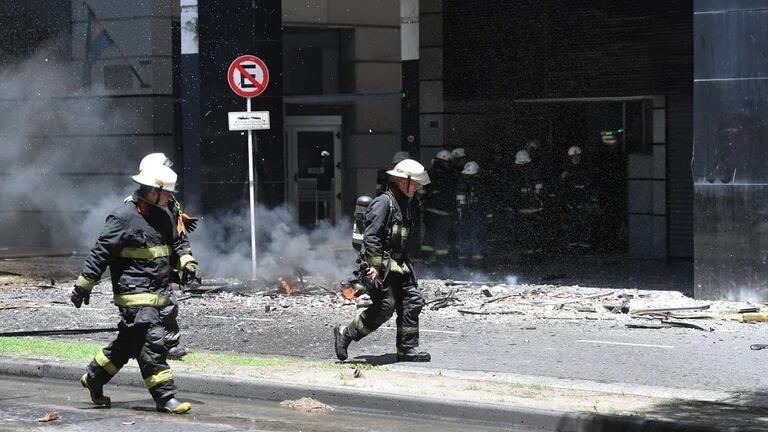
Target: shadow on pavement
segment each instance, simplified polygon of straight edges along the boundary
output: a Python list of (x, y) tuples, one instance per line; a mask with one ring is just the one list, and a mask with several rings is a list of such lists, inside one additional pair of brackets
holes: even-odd
[(558, 424), (558, 431), (651, 431), (655, 432), (672, 431), (768, 431), (768, 392), (759, 392), (733, 393), (733, 397), (722, 401), (675, 400), (657, 404), (636, 416), (609, 416), (584, 414), (578, 423), (571, 418), (564, 417)]
[(375, 356), (368, 356), (364, 355), (362, 356), (358, 356), (352, 359), (352, 363), (358, 362), (361, 363), (365, 363), (376, 366), (380, 366), (385, 365), (392, 364), (397, 362), (397, 357), (395, 353), (386, 354)]

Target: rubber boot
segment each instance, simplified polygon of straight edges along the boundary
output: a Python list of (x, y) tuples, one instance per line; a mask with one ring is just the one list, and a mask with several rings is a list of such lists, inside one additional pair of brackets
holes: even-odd
[(168, 350), (167, 357), (168, 359), (175, 360), (181, 360), (184, 356), (188, 354), (187, 350), (185, 348), (178, 346), (174, 346)]
[(348, 358), (348, 354), (347, 349), (351, 342), (352, 341), (350, 337), (346, 335), (346, 326), (336, 325), (333, 330), (335, 343), (335, 350), (337, 357), (340, 361), (344, 361)]
[(164, 412), (174, 414), (180, 414), (185, 413), (191, 410), (192, 406), (189, 402), (182, 402), (177, 399), (173, 397), (163, 404), (157, 404), (156, 409), (160, 412)]
[(401, 362), (427, 362), (431, 361), (431, 357), (430, 353), (417, 351), (417, 348), (409, 348), (404, 351), (400, 351), (398, 348), (397, 356), (397, 360)]
[(81, 377), (80, 381), (81, 385), (89, 391), (92, 402), (97, 405), (102, 406), (111, 406), (111, 399), (103, 394), (103, 385), (90, 378), (87, 373)]

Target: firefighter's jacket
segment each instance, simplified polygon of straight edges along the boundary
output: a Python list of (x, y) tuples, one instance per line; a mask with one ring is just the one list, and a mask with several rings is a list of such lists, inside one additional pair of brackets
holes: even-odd
[(367, 208), (365, 216), (365, 229), (361, 254), (362, 258), (369, 265), (377, 268), (382, 272), (393, 271), (397, 273), (411, 273), (408, 263), (408, 247), (409, 235), (413, 229), (413, 222), (409, 200), (398, 190), (394, 191), (390, 190), (374, 198)]
[(594, 201), (596, 197), (590, 175), (583, 163), (576, 164), (568, 163), (562, 172), (568, 174), (561, 181), (561, 192), (565, 205), (569, 208), (584, 208)]
[(538, 170), (531, 163), (524, 165), (518, 165), (514, 178), (512, 192), (513, 198), (513, 204), (518, 214), (532, 214), (542, 211), (544, 207), (543, 201), (546, 195), (543, 186), (543, 180)]
[(479, 175), (466, 175), (461, 178), (457, 185), (456, 200), (459, 220), (475, 220), (493, 217), (493, 210), (489, 202), (487, 193), (485, 191), (485, 185)]
[(109, 267), (111, 276), (115, 305), (125, 307), (153, 306), (158, 307), (166, 306), (169, 302), (171, 272), (173, 268), (179, 269), (191, 261), (195, 261), (186, 235), (177, 231), (176, 219), (172, 217), (171, 211), (154, 206), (147, 206), (148, 210), (146, 216), (141, 214), (136, 202), (128, 201), (108, 215), (104, 227), (95, 245), (90, 251), (76, 285), (90, 291), (98, 282), (105, 270)]
[(426, 188), (426, 201), (424, 204), (425, 211), (443, 216), (447, 216), (452, 215), (456, 208), (456, 199), (455, 195), (456, 181), (451, 168), (443, 168), (440, 164), (436, 164), (429, 173), (429, 177), (431, 182)]

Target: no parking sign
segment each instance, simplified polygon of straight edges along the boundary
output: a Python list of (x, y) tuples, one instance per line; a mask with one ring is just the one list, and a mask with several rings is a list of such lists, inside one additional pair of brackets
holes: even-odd
[(256, 279), (257, 266), (256, 245), (255, 209), (256, 197), (256, 175), (253, 164), (255, 149), (253, 139), (252, 130), (262, 130), (269, 129), (269, 111), (251, 112), (251, 99), (263, 93), (266, 89), (269, 82), (269, 72), (264, 61), (254, 55), (242, 55), (234, 60), (228, 68), (227, 79), (232, 90), (238, 95), (246, 98), (246, 112), (229, 112), (229, 130), (247, 130), (248, 148), (251, 242), (252, 268), (252, 279)]
[(255, 97), (261, 94), (265, 91), (269, 81), (269, 72), (264, 61), (257, 57), (252, 55), (244, 55), (235, 59), (231, 64), (228, 70), (227, 76), (228, 82), (233, 91), (240, 96), (247, 98)]

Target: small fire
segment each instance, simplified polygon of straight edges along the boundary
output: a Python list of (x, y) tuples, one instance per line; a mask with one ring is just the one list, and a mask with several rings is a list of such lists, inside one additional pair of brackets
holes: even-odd
[(280, 284), (283, 290), (286, 295), (290, 295), (294, 292), (294, 288), (283, 278), (282, 277), (278, 277), (278, 281)]
[(342, 289), (341, 293), (343, 297), (347, 300), (351, 300), (355, 299), (356, 295), (357, 292), (355, 288), (351, 286), (347, 286)]

